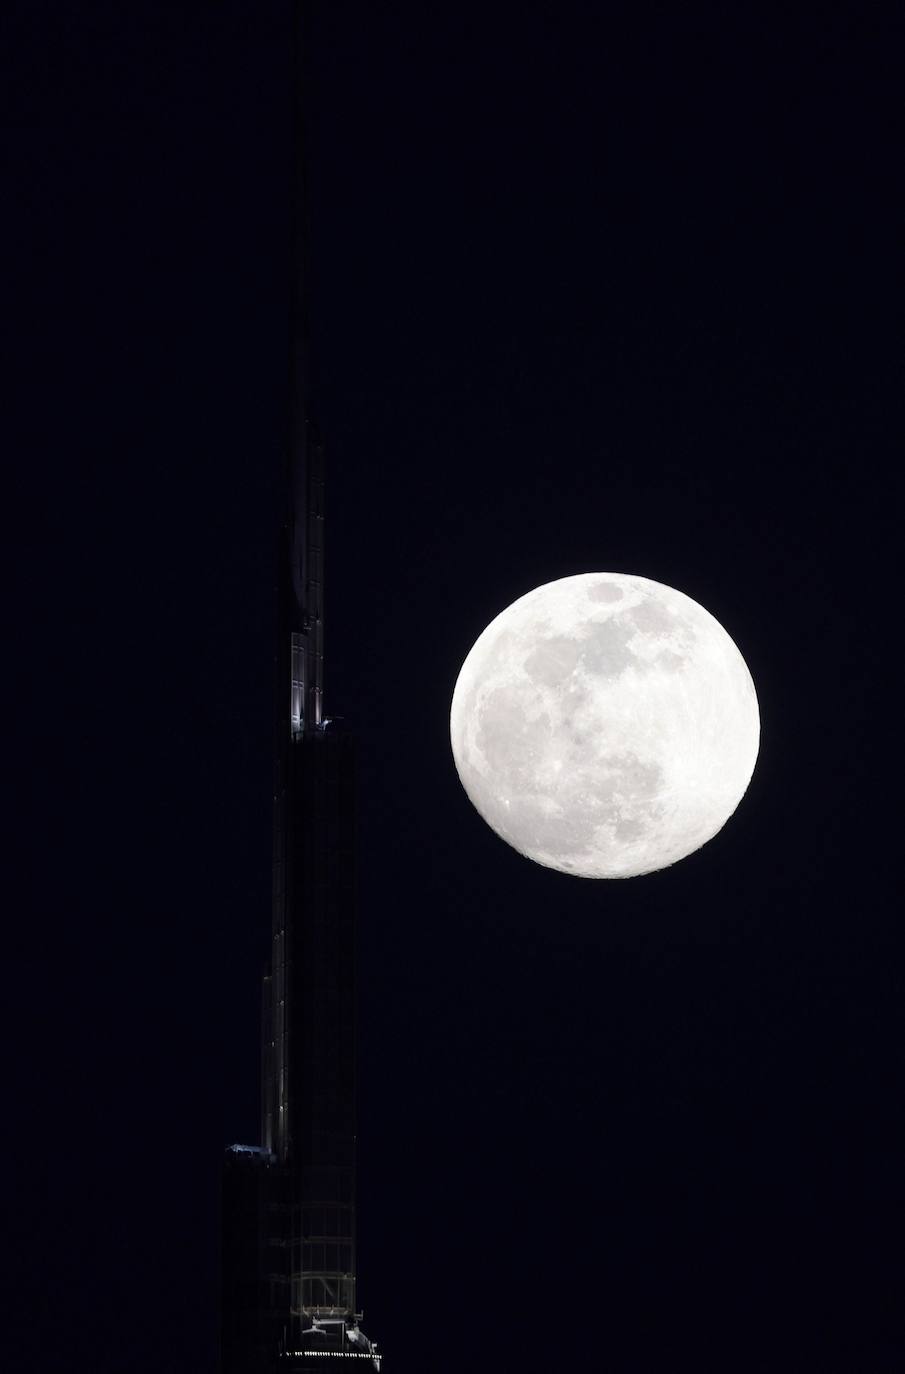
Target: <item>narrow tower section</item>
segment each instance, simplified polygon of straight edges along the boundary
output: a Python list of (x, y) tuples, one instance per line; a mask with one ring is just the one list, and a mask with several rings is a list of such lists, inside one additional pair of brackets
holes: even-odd
[(264, 984), (265, 1010), (263, 1144), (291, 1181), (286, 1221), (287, 1273), (289, 1309), (288, 1348), (300, 1350), (312, 1340), (322, 1348), (331, 1333), (342, 1343), (350, 1330), (358, 1333), (355, 1290), (355, 1033), (354, 750), (351, 738), (323, 714), (324, 473), (322, 448), (307, 429), (301, 432), (304, 450), (293, 455), (295, 501), (284, 527), (277, 679), (278, 703), (274, 805), (274, 863), (271, 967)]
[(354, 749), (350, 736), (324, 714), (324, 565), (325, 561), (324, 450), (309, 421), (306, 194), (303, 111), (306, 5), (295, 4), (295, 175), (293, 210), (289, 403), (278, 561), (274, 725), (273, 865), (271, 959), (263, 980), (262, 1029), (261, 1145), (229, 1147), (223, 1189), (222, 1374), (267, 1374), (342, 1368), (336, 1361), (356, 1361), (354, 1368), (380, 1370), (380, 1356), (361, 1330), (356, 1298), (355, 1022)]

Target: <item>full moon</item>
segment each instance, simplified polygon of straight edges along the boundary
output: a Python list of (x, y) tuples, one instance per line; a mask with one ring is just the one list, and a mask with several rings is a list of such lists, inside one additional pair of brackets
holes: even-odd
[(450, 724), (452, 751), (459, 777), (473, 805), (493, 830), (520, 853), (545, 866), (589, 878), (627, 878), (663, 869), (697, 850), (720, 830), (739, 804), (753, 773), (759, 746), (759, 711), (752, 678), (737, 646), (713, 616), (684, 593), (644, 577), (615, 573), (571, 576), (536, 588), (514, 602), (487, 626), (465, 659), (453, 693)]

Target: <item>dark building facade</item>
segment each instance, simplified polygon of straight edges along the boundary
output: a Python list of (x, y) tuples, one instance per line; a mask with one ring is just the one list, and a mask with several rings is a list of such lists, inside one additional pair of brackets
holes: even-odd
[(332, 1369), (338, 1367), (380, 1368), (380, 1356), (361, 1330), (356, 1298), (355, 1117), (355, 960), (354, 823), (355, 759), (352, 739), (323, 713), (324, 456), (308, 422), (304, 159), (301, 148), (305, 5), (296, 4), (297, 135), (290, 403), (278, 580), (278, 640), (276, 656), (272, 954), (263, 980), (261, 1143), (228, 1147), (223, 1166), (221, 1374)]

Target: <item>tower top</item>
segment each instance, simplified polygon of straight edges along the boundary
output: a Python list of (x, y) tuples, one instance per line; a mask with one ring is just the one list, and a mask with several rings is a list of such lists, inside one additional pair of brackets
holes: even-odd
[(324, 449), (314, 430), (310, 410), (310, 315), (308, 285), (309, 231), (306, 143), (306, 93), (308, 6), (304, 0), (296, 0), (293, 9), (293, 87), (290, 276), (290, 336), (284, 508), (284, 556), (281, 576), (285, 584), (281, 589), (281, 637), (291, 645), (291, 714), (289, 735), (294, 741), (322, 725), (323, 713), (324, 541)]

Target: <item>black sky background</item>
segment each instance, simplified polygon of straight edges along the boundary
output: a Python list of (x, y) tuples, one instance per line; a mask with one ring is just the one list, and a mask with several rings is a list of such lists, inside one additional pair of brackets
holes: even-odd
[[(901, 851), (894, 743), (899, 710), (898, 470), (902, 436), (902, 11), (545, 3), (313, 3), (309, 146), (314, 413), (328, 444), (327, 706), (360, 736), (360, 1300), (391, 1371), (656, 1369), (891, 1370), (903, 1367), (903, 942), (891, 874)], [(215, 1371), (219, 1160), (225, 1142), (258, 1139), (258, 983), (269, 927), (274, 521), (286, 392), (290, 155), (288, 3), (52, 4), (11, 4), (1, 22), (7, 133), (4, 370), (13, 416), (5, 479), (12, 599), (6, 629), (20, 693), (7, 716), (14, 837), (7, 929), (5, 1320), (9, 1370)], [(624, 883), (585, 883), (532, 865), (495, 838), (461, 792), (447, 742), (447, 710), (459, 664), (486, 623), (521, 593), (554, 578), (591, 570), (630, 571), (674, 585), (708, 607), (741, 647), (760, 694), (762, 749), (750, 790), (723, 833), (673, 869)]]

